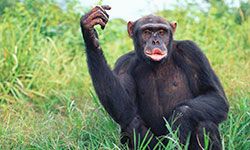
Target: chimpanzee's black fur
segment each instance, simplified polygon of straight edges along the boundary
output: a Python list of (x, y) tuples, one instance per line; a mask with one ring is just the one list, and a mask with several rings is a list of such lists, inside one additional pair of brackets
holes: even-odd
[[(218, 129), (218, 124), (226, 119), (228, 111), (228, 103), (223, 89), (218, 78), (212, 69), (206, 57), (197, 45), (191, 41), (177, 41), (173, 40), (173, 31), (169, 35), (168, 55), (165, 60), (157, 63), (143, 58), (143, 48), (138, 37), (141, 33), (137, 30), (144, 24), (150, 22), (152, 23), (157, 22), (158, 17), (152, 15), (140, 19), (136, 22), (133, 28), (133, 38), (135, 50), (126, 54), (119, 58), (113, 71), (108, 66), (102, 51), (98, 43), (98, 39), (94, 35), (95, 30), (86, 30), (82, 25), (82, 31), (85, 42), (88, 66), (95, 90), (103, 106), (113, 119), (121, 126), (122, 132), (121, 143), (129, 142), (130, 147), (133, 149), (133, 130), (135, 131), (137, 140), (143, 138), (148, 130), (148, 140), (152, 137), (149, 148), (153, 148), (158, 141), (158, 137), (168, 134), (165, 124), (164, 117), (171, 124), (175, 131), (178, 127), (179, 138), (181, 143), (185, 144), (187, 138), (190, 132), (190, 140), (189, 149), (196, 150), (204, 146), (204, 130), (209, 134), (210, 140), (210, 148), (216, 150), (221, 148), (221, 141)], [(170, 22), (160, 22), (168, 25)], [(110, 52), (114, 51), (111, 48)]]

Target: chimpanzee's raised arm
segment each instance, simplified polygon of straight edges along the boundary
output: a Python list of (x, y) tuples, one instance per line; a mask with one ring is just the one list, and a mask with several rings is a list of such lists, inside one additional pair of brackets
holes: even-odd
[(106, 61), (101, 48), (99, 44), (97, 34), (94, 28), (95, 25), (100, 25), (103, 29), (108, 21), (108, 15), (105, 10), (112, 9), (108, 6), (97, 6), (88, 13), (82, 17), (80, 23), (84, 40), (85, 42), (87, 59), (88, 67), (92, 80), (95, 90), (102, 104), (107, 111), (116, 122), (125, 126), (129, 124), (136, 115), (136, 109), (134, 105), (130, 101), (131, 98), (125, 90), (123, 85), (121, 84), (119, 80), (110, 69)]

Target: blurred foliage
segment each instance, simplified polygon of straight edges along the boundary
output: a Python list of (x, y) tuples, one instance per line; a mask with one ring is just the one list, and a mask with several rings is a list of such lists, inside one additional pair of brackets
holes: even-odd
[(19, 0), (0, 0), (0, 17), (3, 13), (5, 8), (11, 8), (12, 7), (13, 8), (14, 7), (16, 2), (19, 2)]
[[(209, 0), (209, 4), (210, 3), (212, 7), (217, 8), (219, 10), (216, 15), (218, 17), (220, 17), (224, 15), (224, 13), (228, 13), (234, 17), (235, 17), (235, 22), (240, 24), (244, 21), (248, 19), (249, 19), (250, 15), (250, 1), (246, 0), (247, 1), (241, 1), (239, 2), (240, 4), (239, 8), (237, 8), (231, 9), (230, 6), (227, 5), (224, 0)], [(233, 3), (233, 1), (230, 2)]]
[[(94, 93), (86, 64), (84, 46), (79, 27), (79, 20), (81, 16), (76, 9), (86, 13), (89, 9), (78, 6), (76, 1), (68, 2), (64, 10), (52, 0), (24, 0), (20, 2), (12, 0), (0, 0), (0, 118), (2, 122), (0, 126), (0, 149), (112, 149), (120, 147), (119, 140), (118, 127), (107, 115), (99, 103)], [(207, 55), (213, 67), (220, 78), (230, 101), (231, 109), (228, 120), (222, 126), (222, 133), (224, 149), (238, 149), (247, 150), (250, 146), (249, 137), (250, 133), (250, 112), (249, 108), (250, 92), (250, 28), (249, 1), (241, 2), (240, 8), (229, 7), (222, 1), (211, 0), (211, 8), (206, 11), (197, 9), (197, 5), (191, 4), (186, 7), (176, 7), (174, 11), (167, 10), (156, 13), (171, 20), (177, 20), (178, 24), (175, 39), (180, 40), (187, 39), (195, 41)], [(133, 49), (133, 44), (127, 35), (126, 22), (121, 19), (112, 19), (103, 32), (98, 26), (101, 43), (107, 60), (112, 67), (119, 56)]]
[(244, 21), (249, 20), (250, 16), (250, 2), (241, 2), (240, 6), (238, 11), (235, 11), (235, 17), (236, 15), (235, 19), (236, 19), (235, 21), (240, 24), (242, 24)]

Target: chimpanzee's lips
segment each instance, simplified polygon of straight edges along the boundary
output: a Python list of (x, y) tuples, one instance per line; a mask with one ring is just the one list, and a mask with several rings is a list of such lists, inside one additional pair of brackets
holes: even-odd
[(146, 56), (150, 57), (151, 59), (155, 61), (159, 61), (165, 57), (166, 55), (167, 57), (167, 52), (166, 51), (162, 51), (162, 50), (158, 48), (154, 48), (154, 49), (150, 51), (151, 50), (146, 50), (145, 52)]

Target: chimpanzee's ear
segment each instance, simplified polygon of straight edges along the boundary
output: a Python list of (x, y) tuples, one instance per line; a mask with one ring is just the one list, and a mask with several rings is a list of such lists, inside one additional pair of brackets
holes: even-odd
[(127, 25), (127, 31), (130, 37), (132, 38), (133, 34), (133, 30), (134, 22), (130, 21), (129, 21)]
[(170, 24), (173, 30), (173, 34), (176, 30), (177, 26), (177, 22), (176, 21), (172, 21)]

